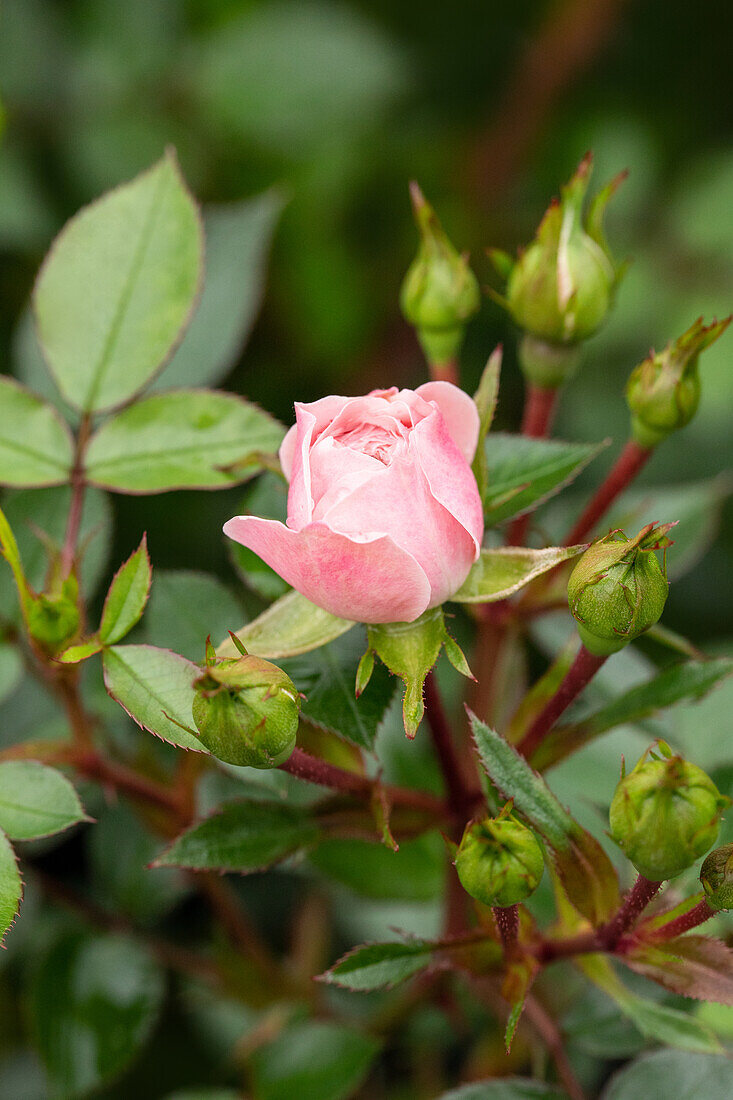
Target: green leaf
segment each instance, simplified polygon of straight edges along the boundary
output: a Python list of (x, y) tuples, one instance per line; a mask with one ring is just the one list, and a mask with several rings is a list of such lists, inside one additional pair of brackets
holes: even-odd
[(11, 379), (0, 375), (0, 484), (15, 487), (41, 487), (63, 484), (69, 480), (73, 461), (74, 444), (68, 427), (53, 407)]
[(486, 456), (488, 471), (487, 489), (483, 498), (486, 523), (491, 526), (536, 507), (570, 483), (607, 444), (571, 444), (504, 433), (490, 433), (486, 439)]
[(686, 935), (657, 945), (642, 943), (627, 955), (620, 956), (621, 961), (631, 969), (656, 982), (672, 992), (685, 996), (726, 1005), (733, 1005), (733, 951), (720, 940), (700, 935)]
[(31, 988), (30, 1011), (37, 1047), (48, 1073), (51, 1096), (72, 1097), (88, 1092), (121, 1073), (149, 1038), (157, 1019), (164, 992), (163, 974), (145, 947), (122, 937), (70, 933), (53, 943), (40, 962)]
[(272, 1042), (257, 1050), (250, 1061), (255, 1094), (259, 1100), (335, 1100), (345, 1100), (352, 1096), (366, 1076), (370, 1066), (380, 1049), (380, 1043), (375, 1039), (336, 1023), (308, 1021), (287, 1028)]
[(539, 833), (551, 850), (554, 864), (572, 904), (596, 926), (608, 919), (618, 906), (620, 898), (617, 876), (612, 864), (598, 842), (577, 823), (555, 797), (539, 774), (497, 733), (472, 715), (471, 725), (481, 761), (490, 778), (506, 798), (513, 798), (515, 810)]
[(100, 652), (103, 648), (103, 644), (96, 635), (84, 642), (70, 647), (54, 657), (54, 660), (62, 664), (76, 664), (86, 660)]
[(207, 753), (208, 751), (194, 734), (186, 731), (193, 728), (192, 704), (194, 697), (193, 680), (200, 675), (200, 668), (172, 651), (145, 645), (117, 645), (105, 649), (103, 656), (104, 680), (107, 691), (140, 726), (169, 743), (181, 748)]
[[(237, 636), (250, 654), (269, 659), (297, 656), (329, 643), (356, 625), (352, 621), (341, 619), (314, 605), (298, 592), (292, 591), (285, 594), (254, 620), (238, 631)], [(239, 653), (229, 638), (218, 647), (217, 653), (220, 658), (236, 657)]]
[(68, 222), (49, 252), (36, 283), (34, 303), (42, 348), (62, 395), (72, 405), (88, 413), (116, 407), (133, 397), (165, 362), (189, 317), (197, 291), (202, 260), (203, 238), (198, 212), (181, 176), (173, 154), (168, 154), (148, 171), (103, 196)]
[(296, 851), (314, 844), (320, 835), (319, 827), (302, 811), (279, 803), (237, 801), (226, 803), (215, 813), (181, 834), (154, 862), (154, 867), (181, 867), (197, 870), (235, 871), (244, 874), (265, 869)]
[(120, 568), (113, 579), (105, 599), (99, 631), (99, 638), (106, 647), (122, 639), (136, 624), (142, 616), (149, 594), (152, 576), (152, 570), (144, 534), (140, 546)]
[(183, 340), (156, 386), (185, 386), (210, 385), (218, 383), (234, 365), (249, 335), (261, 303), (265, 280), (266, 258), (274, 230), (284, 204), (283, 196), (277, 190), (270, 190), (251, 199), (229, 205), (211, 206), (204, 209), (205, 251), (205, 274), (201, 299)]
[(363, 628), (352, 632), (306, 655), (282, 661), (282, 666), (305, 697), (301, 707), (301, 716), (312, 724), (339, 734), (363, 748), (373, 750), (378, 728), (394, 695), (395, 684), (387, 669), (381, 666), (374, 671), (367, 688), (357, 700), (355, 693), (356, 674), (366, 643)]
[(482, 500), (484, 499), (488, 483), (488, 466), (486, 454), (485, 439), (491, 427), (498, 399), (501, 367), (502, 363), (502, 346), (498, 345), (492, 353), (483, 372), (477, 389), (474, 395), (474, 400), (479, 413), (479, 431), (477, 448), (472, 467)]
[(403, 721), (406, 734), (410, 739), (414, 738), (424, 713), (423, 690), (426, 677), (435, 664), (447, 636), (442, 609), (438, 607), (427, 611), (412, 623), (396, 623), (369, 625), (367, 631), (369, 646), (392, 673), (404, 681), (405, 689), (403, 703)]
[(435, 832), (401, 842), (397, 852), (381, 844), (363, 840), (330, 838), (321, 842), (309, 856), (310, 862), (330, 879), (334, 879), (363, 897), (410, 901), (431, 901), (441, 896), (444, 884), (445, 850), (442, 840)]
[[(86, 471), (91, 482), (116, 492), (149, 494), (178, 489), (222, 488), (236, 484), (255, 474), (261, 467), (257, 455), (277, 450), (284, 435), (282, 427), (267, 414), (234, 395), (202, 390), (155, 394), (127, 408), (105, 423), (92, 437), (86, 455)], [(236, 471), (228, 468), (236, 462), (244, 466)]]
[(55, 769), (34, 761), (17, 760), (0, 762), (0, 827), (12, 840), (26, 840), (49, 836), (62, 831), (82, 821), (89, 821), (82, 807), (75, 789), (63, 774)]
[(442, 1094), (439, 1100), (567, 1100), (567, 1094), (554, 1086), (538, 1080), (511, 1077), (511, 1078), (472, 1083)]
[(15, 853), (7, 837), (0, 830), (0, 946), (2, 946), (5, 936), (17, 917), (23, 893), (23, 886)]
[(0, 704), (15, 690), (19, 684), (24, 673), (23, 659), (17, 647), (11, 644), (0, 641)]
[(709, 1053), (717, 1053), (723, 1049), (712, 1031), (690, 1014), (637, 996), (624, 986), (605, 957), (598, 955), (586, 955), (578, 958), (578, 964), (587, 976), (607, 994), (629, 1018), (644, 1036), (681, 1050)]
[(382, 989), (390, 989), (425, 969), (431, 962), (433, 949), (430, 944), (422, 942), (390, 942), (381, 944), (371, 944), (358, 947), (347, 953), (332, 967), (320, 976), (319, 980), (353, 991), (366, 992)]
[(236, 593), (210, 574), (187, 570), (156, 570), (144, 625), (146, 640), (157, 646), (168, 647), (192, 660), (202, 660), (206, 638), (210, 635), (214, 640), (222, 637), (241, 620), (242, 612)]
[(642, 1098), (667, 1097), (671, 1100), (728, 1100), (733, 1093), (733, 1064), (728, 1057), (685, 1052), (677, 1050), (660, 1050), (642, 1056), (615, 1074), (603, 1094), (603, 1100), (638, 1100)]
[(733, 658), (718, 658), (701, 661), (688, 661), (667, 667), (651, 680), (630, 689), (581, 722), (558, 727), (549, 734), (532, 758), (532, 765), (542, 771), (554, 765), (603, 733), (617, 726), (637, 722), (665, 708), (687, 699), (699, 699), (733, 672)]
[(586, 545), (537, 549), (516, 547), (484, 548), (458, 592), (451, 597), (452, 602), (479, 603), (500, 601), (519, 591), (531, 581), (564, 562), (582, 553)]
[(214, 1087), (202, 1087), (196, 1088), (180, 1090), (167, 1095), (165, 1100), (241, 1100), (241, 1093), (233, 1090)]

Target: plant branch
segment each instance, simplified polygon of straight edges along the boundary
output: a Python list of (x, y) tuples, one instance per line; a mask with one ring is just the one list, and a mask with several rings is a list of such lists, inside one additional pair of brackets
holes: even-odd
[(717, 911), (711, 908), (704, 898), (693, 908), (645, 935), (645, 941), (657, 942), (675, 938), (705, 922), (712, 917), (717, 915)]
[(460, 385), (458, 361), (454, 358), (442, 363), (429, 363), (429, 370), (431, 381), (446, 381), (458, 386)]
[(91, 432), (91, 414), (84, 414), (81, 419), (76, 439), (74, 457), (70, 480), (72, 495), (64, 541), (61, 552), (60, 565), (62, 577), (67, 577), (73, 568), (82, 516), (86, 483), (84, 467), (84, 456)]
[(466, 776), (464, 762), (459, 755), (434, 674), (431, 670), (425, 681), (425, 705), (428, 724), (447, 789), (449, 807), (458, 819), (469, 820), (483, 802), (483, 796), (479, 786), (472, 786)]
[(534, 995), (530, 994), (526, 999), (524, 1012), (528, 1020), (533, 1026), (550, 1052), (555, 1062), (559, 1078), (571, 1100), (585, 1100), (584, 1093), (575, 1075), (565, 1050), (560, 1031), (546, 1011)]
[(574, 662), (555, 693), (534, 721), (517, 747), (518, 751), (529, 759), (553, 727), (556, 721), (581, 692), (608, 658), (604, 656), (599, 657), (590, 653), (582, 644)]
[(626, 932), (633, 928), (645, 908), (658, 892), (663, 885), (662, 881), (650, 881), (640, 874), (634, 885), (628, 893), (618, 911), (604, 927), (600, 929), (598, 935), (599, 942), (607, 951), (612, 951)]
[(519, 912), (517, 904), (506, 907), (495, 906), (492, 910), (505, 952), (509, 953), (517, 942), (519, 930)]
[(642, 448), (635, 440), (629, 439), (616, 463), (562, 544), (568, 546), (575, 545), (585, 541), (612, 504), (634, 479), (645, 465), (653, 453), (653, 449)]

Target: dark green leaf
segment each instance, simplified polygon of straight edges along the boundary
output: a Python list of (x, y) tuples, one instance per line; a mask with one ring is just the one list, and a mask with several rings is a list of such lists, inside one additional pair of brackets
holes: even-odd
[(476, 1082), (442, 1094), (439, 1100), (567, 1100), (567, 1095), (557, 1088), (542, 1081), (523, 1078), (510, 1078), (505, 1079)]
[(45, 1065), (53, 1097), (72, 1097), (89, 1091), (121, 1073), (148, 1039), (158, 1016), (164, 990), (163, 974), (146, 949), (128, 939), (116, 936), (95, 936), (71, 933), (56, 941), (46, 953), (37, 970), (31, 991), (30, 1008), (37, 1047)]
[(549, 734), (532, 758), (533, 765), (543, 772), (606, 731), (620, 725), (637, 722), (660, 710), (686, 699), (699, 699), (733, 672), (733, 658), (718, 658), (701, 661), (688, 661), (667, 667), (651, 680), (630, 689), (590, 716), (575, 724), (558, 727)]
[(662, 1050), (644, 1055), (614, 1075), (603, 1094), (603, 1100), (650, 1100), (657, 1097), (665, 1097), (671, 1100), (728, 1100), (733, 1093), (733, 1064), (728, 1057), (685, 1052), (674, 1050)]
[(320, 977), (322, 981), (354, 991), (365, 992), (394, 987), (423, 970), (430, 964), (433, 950), (430, 944), (421, 942), (390, 942), (381, 944), (371, 944), (355, 948), (343, 957)]
[(318, 826), (303, 812), (281, 804), (261, 802), (231, 802), (223, 805), (218, 812), (195, 825), (177, 838), (154, 862), (156, 867), (175, 866), (201, 870), (206, 869), (247, 873), (264, 869), (300, 849), (311, 845), (317, 841), (319, 834)]
[(141, 618), (149, 595), (152, 573), (147, 547), (146, 537), (144, 535), (140, 546), (120, 568), (113, 579), (105, 599), (99, 631), (100, 640), (107, 646), (116, 643), (128, 633)]
[(282, 666), (305, 697), (301, 709), (302, 716), (310, 722), (322, 728), (338, 733), (364, 748), (372, 750), (379, 726), (395, 693), (395, 682), (383, 665), (374, 670), (367, 687), (357, 700), (355, 696), (355, 678), (360, 659), (367, 647), (363, 629), (357, 629), (307, 655), (282, 662)]
[(579, 546), (536, 549), (518, 547), (484, 548), (460, 589), (450, 599), (455, 602), (480, 603), (500, 601), (519, 591), (531, 581), (564, 562), (578, 555), (586, 548), (583, 544)]
[(192, 705), (194, 696), (193, 681), (200, 673), (199, 667), (173, 652), (145, 645), (120, 645), (107, 648), (103, 654), (104, 681), (108, 692), (140, 726), (173, 745), (201, 752), (209, 752), (194, 735), (182, 728), (193, 729)]
[(309, 1021), (287, 1028), (276, 1040), (255, 1052), (251, 1064), (255, 1093), (259, 1100), (336, 1100), (344, 1100), (352, 1096), (367, 1074), (370, 1066), (379, 1051), (380, 1045), (378, 1041), (349, 1028), (333, 1023)]
[(493, 526), (515, 515), (524, 513), (537, 506), (569, 484), (606, 444), (571, 444), (502, 433), (490, 433), (486, 439), (486, 454), (488, 471), (487, 488), (483, 499), (487, 525)]
[(28, 840), (52, 835), (82, 821), (88, 820), (74, 788), (64, 775), (55, 769), (34, 761), (17, 760), (0, 762), (0, 827), (12, 840)]
[(229, 205), (211, 206), (204, 210), (205, 248), (205, 269), (203, 290), (200, 301), (183, 340), (156, 386), (189, 386), (217, 384), (235, 363), (251, 330), (261, 302), (265, 279), (266, 256), (275, 226), (283, 207), (283, 197), (278, 191), (270, 190), (251, 199)]
[[(249, 653), (271, 660), (303, 654), (324, 645), (345, 633), (356, 624), (352, 621), (341, 619), (314, 605), (298, 592), (290, 590), (254, 620), (236, 632)], [(236, 657), (239, 653), (230, 639), (219, 645), (217, 652), (220, 657)]]
[[(276, 451), (283, 438), (283, 428), (269, 415), (235, 395), (203, 390), (181, 390), (151, 396), (127, 408), (105, 423), (92, 437), (86, 455), (88, 479), (102, 487), (125, 493), (154, 493), (177, 489), (223, 488), (239, 483), (260, 470), (258, 454)], [(228, 468), (235, 463), (243, 463), (236, 472)]]
[(514, 799), (514, 808), (543, 838), (551, 850), (554, 864), (573, 905), (596, 926), (607, 920), (617, 907), (620, 899), (617, 876), (613, 866), (598, 842), (577, 823), (558, 801), (543, 780), (507, 742), (489, 727), (472, 715), (471, 723), (481, 761), (489, 776), (505, 797)]
[(69, 480), (73, 458), (73, 441), (67, 426), (53, 407), (11, 379), (0, 375), (0, 484), (13, 487), (39, 487), (63, 484)]
[(200, 218), (172, 155), (166, 156), (148, 171), (103, 196), (69, 221), (54, 243), (39, 274), (34, 299), (42, 347), (63, 397), (84, 412), (117, 407), (138, 392), (164, 363), (188, 319), (198, 287), (203, 245)]
[(23, 893), (23, 886), (15, 853), (7, 837), (0, 830), (0, 946), (2, 946), (6, 933), (14, 922), (18, 912)]
[(144, 626), (146, 639), (156, 646), (169, 647), (191, 660), (198, 661), (203, 659), (206, 638), (210, 635), (215, 642), (223, 637), (241, 621), (242, 613), (237, 597), (225, 584), (209, 574), (185, 570), (156, 570)]
[(436, 833), (423, 835), (413, 840), (401, 842), (397, 852), (381, 844), (355, 839), (326, 839), (310, 855), (310, 862), (329, 878), (336, 880), (360, 895), (366, 897), (415, 901), (427, 901), (441, 896), (444, 882), (445, 849), (441, 838)]

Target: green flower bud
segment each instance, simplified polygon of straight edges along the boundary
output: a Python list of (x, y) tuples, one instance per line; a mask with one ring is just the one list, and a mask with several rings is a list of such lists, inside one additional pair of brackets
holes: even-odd
[[(561, 200), (554, 199), (545, 214), (533, 242), (521, 252), (515, 262), (506, 254), (491, 249), (489, 255), (498, 272), (507, 279), (505, 296), (493, 295), (521, 328), (533, 336), (552, 345), (572, 345), (589, 337), (601, 326), (609, 311), (623, 268), (615, 265), (603, 233), (603, 221), (606, 205), (624, 178), (625, 172), (612, 180), (593, 200), (584, 219), (583, 206), (592, 167), (592, 156), (589, 152), (581, 162), (573, 178), (561, 189)], [(530, 378), (540, 385), (552, 385), (539, 378)]]
[(711, 779), (698, 767), (673, 754), (663, 742), (659, 742), (660, 757), (643, 755), (633, 771), (621, 778), (612, 801), (609, 814), (611, 835), (640, 874), (652, 881), (660, 881), (674, 877), (689, 867), (710, 848), (717, 838), (722, 810), (729, 804), (729, 799), (722, 796)]
[(666, 566), (661, 567), (654, 551), (672, 545), (666, 534), (673, 524), (656, 527), (650, 523), (633, 539), (629, 539), (621, 532), (613, 532), (591, 545), (579, 559), (568, 581), (568, 596), (570, 611), (575, 619), (581, 640), (588, 651), (597, 656), (607, 656), (621, 649), (657, 622), (661, 616), (668, 594)]
[(539, 884), (544, 870), (544, 859), (542, 849), (531, 830), (509, 815), (506, 808), (497, 818), (487, 818), (467, 825), (456, 856), (455, 865), (461, 883), (468, 894), (488, 906), (508, 907), (524, 900), (532, 894)]
[(245, 654), (239, 658), (216, 661), (211, 647), (207, 644), (207, 661), (202, 675), (194, 682), (195, 694), (192, 710), (198, 738), (218, 758), (228, 763), (259, 768), (274, 768), (286, 761), (295, 747), (299, 720), (299, 696), (294, 684), (283, 670), (266, 660)]
[(704, 861), (700, 873), (700, 880), (709, 906), (716, 910), (726, 910), (733, 909), (733, 844), (727, 844), (716, 849), (709, 854)]
[(701, 317), (678, 339), (669, 343), (659, 354), (654, 352), (633, 370), (626, 386), (626, 400), (631, 412), (633, 437), (641, 446), (649, 448), (655, 446), (673, 432), (687, 426), (697, 410), (700, 396), (700, 383), (698, 367), (700, 353), (718, 339), (731, 321), (729, 317), (721, 322), (714, 321), (706, 327)]
[(433, 365), (440, 365), (450, 361), (456, 356), (463, 339), (466, 322), (478, 311), (480, 304), (480, 289), (476, 278), (468, 263), (467, 256), (459, 254), (447, 237), (432, 208), (425, 199), (416, 182), (410, 187), (416, 221), (421, 237), (418, 254), (406, 273), (401, 289), (400, 302), (404, 316), (415, 328), (428, 362)]
[(51, 591), (34, 596), (29, 601), (27, 614), (29, 634), (44, 651), (51, 655), (58, 653), (77, 635), (80, 625), (80, 616), (78, 604), (78, 582), (72, 574), (62, 582), (58, 591)]

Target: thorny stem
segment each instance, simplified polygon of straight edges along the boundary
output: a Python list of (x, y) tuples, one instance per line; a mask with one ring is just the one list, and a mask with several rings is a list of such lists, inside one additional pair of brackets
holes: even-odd
[(508, 953), (517, 942), (519, 930), (519, 917), (518, 904), (505, 907), (495, 906), (492, 910), (504, 949)]
[(76, 439), (73, 465), (70, 477), (72, 493), (65, 536), (60, 559), (61, 576), (67, 577), (73, 568), (83, 510), (84, 494), (86, 485), (83, 459), (91, 432), (91, 416), (85, 413), (81, 419)]
[(645, 908), (658, 892), (663, 884), (661, 881), (651, 881), (640, 875), (626, 896), (622, 904), (614, 916), (599, 932), (598, 937), (601, 944), (608, 950), (612, 950), (626, 932), (633, 928)]
[(606, 655), (599, 657), (592, 654), (582, 645), (571, 667), (556, 692), (548, 702), (532, 724), (517, 748), (520, 753), (529, 759), (553, 727), (559, 717), (581, 692), (607, 659)]
[(692, 909), (647, 934), (647, 938), (656, 942), (663, 940), (672, 939), (698, 926), (717, 914), (717, 911), (711, 908), (704, 898)]
[(642, 469), (653, 453), (653, 449), (641, 447), (635, 440), (629, 439), (614, 466), (564, 541), (563, 545), (570, 546), (585, 542), (587, 535), (591, 533), (617, 497), (624, 491)]

